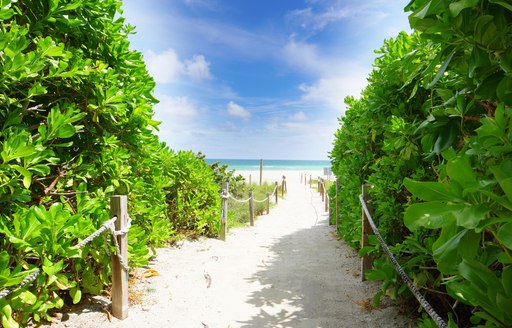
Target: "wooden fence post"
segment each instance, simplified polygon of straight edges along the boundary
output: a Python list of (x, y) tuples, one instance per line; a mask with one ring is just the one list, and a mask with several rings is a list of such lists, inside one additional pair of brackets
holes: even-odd
[(226, 182), (224, 182), (223, 187), (222, 195), (221, 222), (220, 226), (219, 239), (223, 241), (227, 240), (226, 239), (227, 233), (227, 225), (228, 205), (228, 201), (227, 197), (229, 192), (229, 184)]
[(262, 175), (263, 165), (263, 161), (264, 160), (260, 159), (260, 178), (259, 183), (260, 187), (262, 183)]
[[(361, 248), (369, 246), (368, 235), (372, 233), (372, 229), (369, 223), (368, 218), (363, 208), (362, 210), (362, 233)], [(371, 256), (366, 253), (361, 259), (361, 278), (364, 282), (366, 279), (364, 275), (365, 271), (372, 268), (373, 264), (373, 260)], [(368, 204), (370, 197), (367, 192), (367, 189), (370, 188), (370, 185), (364, 184), (362, 187), (362, 194), (365, 202), (371, 214), (372, 209)]]
[(278, 187), (278, 183), (276, 180), (275, 185), (275, 189), (274, 187), (275, 195), (275, 203), (278, 204), (278, 195), (279, 191)]
[(338, 227), (339, 223), (339, 202), (338, 198), (339, 192), (339, 186), (340, 184), (338, 178), (336, 181), (336, 196), (335, 207), (335, 211), (336, 227)]
[(266, 195), (266, 208), (267, 214), (269, 214), (270, 202), (269, 200), (270, 196), (269, 192), (267, 192)]
[(309, 184), (310, 189), (312, 186), (312, 175), (310, 175)]
[(254, 226), (254, 206), (253, 191), (250, 191), (249, 194), (249, 207), (250, 221), (250, 225), (253, 226)]
[[(113, 316), (121, 320), (125, 319), (128, 315), (128, 272), (123, 267), (120, 260), (117, 255), (111, 255), (112, 267), (112, 312)], [(115, 227), (116, 230), (124, 230), (128, 224), (127, 195), (115, 195), (110, 197), (110, 216), (116, 216)], [(117, 254), (122, 258), (124, 263), (128, 263), (128, 234), (124, 234), (116, 237), (120, 250), (120, 254)]]
[(324, 207), (325, 212), (327, 212), (329, 207), (329, 198), (327, 193), (325, 193), (325, 209)]
[(287, 177), (283, 176), (281, 192), (283, 198), (286, 191), (287, 194), (287, 187), (286, 178)]
[(252, 176), (253, 175), (249, 174), (249, 187), (252, 183)]
[(321, 191), (320, 190), (322, 201), (323, 203), (325, 200), (325, 188), (323, 179), (319, 179), (320, 183), (320, 187)]

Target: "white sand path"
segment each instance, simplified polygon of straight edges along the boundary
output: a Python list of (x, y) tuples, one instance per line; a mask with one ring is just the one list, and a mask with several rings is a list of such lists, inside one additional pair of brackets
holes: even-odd
[[(323, 204), (318, 193), (300, 183), (300, 172), (287, 176), (288, 193), (270, 213), (257, 219), (254, 227), (231, 229), (225, 242), (214, 239), (204, 239), (197, 241), (187, 241), (179, 248), (159, 249), (156, 259), (150, 266), (161, 274), (144, 280), (139, 286), (144, 292), (141, 296), (142, 304), (130, 306), (128, 318), (122, 321), (113, 318), (111, 323), (101, 310), (82, 310), (74, 314), (65, 314), (60, 322), (51, 327), (135, 327), (222, 328), (231, 327), (257, 328), (302, 327), (306, 328), (365, 327), (407, 327), (407, 319), (397, 314), (397, 308), (392, 306), (368, 313), (362, 310), (361, 302), (372, 297), (380, 285), (361, 281), (358, 275), (360, 260), (355, 252), (335, 237), (334, 228), (329, 226)], [(275, 172), (276, 177), (283, 175)]]

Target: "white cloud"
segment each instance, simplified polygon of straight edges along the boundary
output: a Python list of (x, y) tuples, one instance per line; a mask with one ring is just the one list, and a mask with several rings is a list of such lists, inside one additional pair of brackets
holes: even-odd
[(329, 7), (320, 9), (322, 11), (317, 12), (311, 7), (291, 11), (287, 16), (287, 20), (291, 23), (298, 26), (302, 29), (311, 31), (312, 32), (318, 32), (323, 30), (328, 25), (334, 22), (336, 22), (344, 18), (350, 17), (351, 12), (347, 9), (330, 6)]
[(206, 61), (205, 57), (201, 55), (194, 55), (192, 60), (185, 60), (186, 74), (196, 81), (207, 80), (212, 78), (209, 69), (210, 63)]
[(312, 84), (301, 84), (298, 89), (303, 92), (301, 100), (308, 103), (316, 103), (325, 107), (339, 111), (344, 109), (344, 98), (350, 95), (358, 97), (366, 84), (365, 74), (359, 75), (351, 75), (329, 78), (322, 78)]
[(199, 112), (196, 105), (194, 101), (185, 96), (180, 97), (164, 96), (159, 96), (160, 103), (159, 103), (154, 107), (155, 115), (158, 120), (162, 120), (164, 122), (174, 122), (178, 121), (180, 122), (189, 121), (196, 117)]
[(170, 48), (160, 53), (156, 53), (152, 50), (148, 50), (145, 56), (146, 58), (146, 64), (149, 72), (153, 77), (157, 83), (173, 83), (177, 82), (184, 77), (188, 77), (197, 82), (210, 79), (212, 78), (209, 68), (210, 64), (203, 55), (194, 55), (192, 58), (181, 61), (177, 52), (174, 49)]
[(303, 111), (299, 111), (289, 117), (291, 120), (296, 121), (302, 121), (306, 120), (306, 115)]
[(327, 73), (329, 69), (328, 61), (320, 55), (317, 46), (314, 44), (303, 42), (299, 42), (295, 41), (295, 36), (292, 35), (287, 43), (282, 50), (282, 59), (288, 65), (303, 72), (309, 73), (314, 75), (319, 74)]
[(169, 49), (159, 54), (156, 53), (149, 49), (146, 54), (146, 62), (147, 68), (149, 72), (153, 77), (157, 83), (169, 83), (176, 82), (179, 77), (182, 73), (184, 69), (183, 63), (179, 60), (178, 55), (174, 49)]
[(227, 110), (229, 115), (240, 118), (244, 120), (248, 120), (251, 116), (251, 114), (248, 110), (237, 104), (232, 101), (230, 101), (227, 106)]

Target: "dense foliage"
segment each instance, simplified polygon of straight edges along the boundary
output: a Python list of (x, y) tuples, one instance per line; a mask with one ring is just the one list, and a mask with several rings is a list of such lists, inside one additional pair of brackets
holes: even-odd
[[(512, 119), (512, 6), (508, 1), (492, 0), (413, 0), (406, 8), (414, 34), (410, 35), (403, 33), (383, 44), (369, 79), (369, 84), (359, 99), (347, 98), (348, 112), (341, 120), (331, 155), (334, 173), (341, 182), (340, 199), (343, 203), (339, 233), (354, 246), (360, 239), (360, 208), (357, 197), (363, 183), (371, 184), (372, 205), (377, 223), (407, 272), (439, 312), (459, 326), (508, 327), (512, 326), (512, 189)], [(389, 291), (394, 298), (408, 293), (390, 264), (376, 246), (361, 252), (372, 252), (376, 256), (375, 267), (368, 274), (368, 279), (383, 280), (383, 288), (376, 298)]]
[(109, 218), (109, 195), (129, 194), (129, 212), (133, 222), (129, 235), (129, 259), (132, 266), (146, 263), (150, 255), (148, 249), (168, 242), (177, 232), (191, 234), (214, 234), (220, 207), (218, 177), (202, 158), (188, 152), (173, 152), (154, 135), (159, 123), (152, 119), (152, 107), (157, 101), (152, 94), (155, 83), (148, 73), (140, 53), (129, 49), (128, 35), (134, 28), (124, 24), (118, 0), (22, 0), (0, 0), (0, 281), (0, 288), (17, 285), (26, 276), (39, 267), (42, 273), (29, 288), (19, 289), (5, 299), (0, 299), (0, 320), (4, 327), (16, 327), (32, 317), (35, 322), (48, 317), (50, 309), (63, 307), (64, 302), (78, 302), (84, 292), (98, 294), (109, 284), (110, 260), (105, 251), (102, 238), (98, 238), (80, 251), (73, 246), (94, 231)]

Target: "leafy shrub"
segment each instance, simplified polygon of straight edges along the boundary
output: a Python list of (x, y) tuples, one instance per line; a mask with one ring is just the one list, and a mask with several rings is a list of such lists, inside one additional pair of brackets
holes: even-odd
[(0, 319), (4, 327), (15, 327), (32, 317), (36, 322), (49, 317), (49, 310), (62, 307), (66, 300), (79, 302), (83, 293), (99, 294), (109, 285), (110, 259), (104, 250), (103, 242), (100, 237), (79, 251), (72, 246), (94, 231), (109, 218), (108, 197), (115, 194), (129, 194), (129, 212), (133, 222), (129, 235), (129, 265), (144, 265), (149, 257), (148, 246), (153, 248), (168, 242), (177, 229), (196, 229), (195, 233), (215, 233), (214, 222), (219, 206), (218, 190), (211, 171), (203, 161), (186, 152), (174, 153), (154, 135), (159, 123), (154, 121), (152, 107), (157, 101), (152, 94), (155, 84), (147, 72), (141, 53), (129, 49), (127, 37), (133, 30), (120, 15), (120, 2), (116, 0), (90, 0), (10, 1), (2, 1), (0, 19), (0, 281), (2, 287), (14, 286), (38, 267), (42, 272), (31, 287), (17, 290), (7, 298), (0, 300)]
[[(332, 153), (333, 171), (342, 183), (340, 195), (343, 202), (340, 231), (346, 240), (356, 245), (360, 228), (359, 218), (360, 208), (356, 199), (361, 183), (370, 183), (376, 222), (407, 272), (444, 315), (456, 303), (453, 318), (459, 326), (477, 325), (507, 327), (512, 324), (510, 313), (511, 287), (510, 210), (509, 182), (511, 175), (510, 108), (512, 101), (510, 95), (512, 40), (512, 7), (505, 1), (468, 1), (414, 0), (405, 8), (412, 12), (408, 19), (416, 32), (409, 36), (402, 33), (396, 39), (386, 40), (369, 79), (370, 83), (359, 100), (345, 99), (349, 109), (337, 133)], [(381, 279), (385, 290), (401, 291), (401, 282), (392, 274), (386, 274), (386, 261), (383, 257), (367, 277)], [(375, 245), (374, 254), (378, 257), (379, 247)]]

